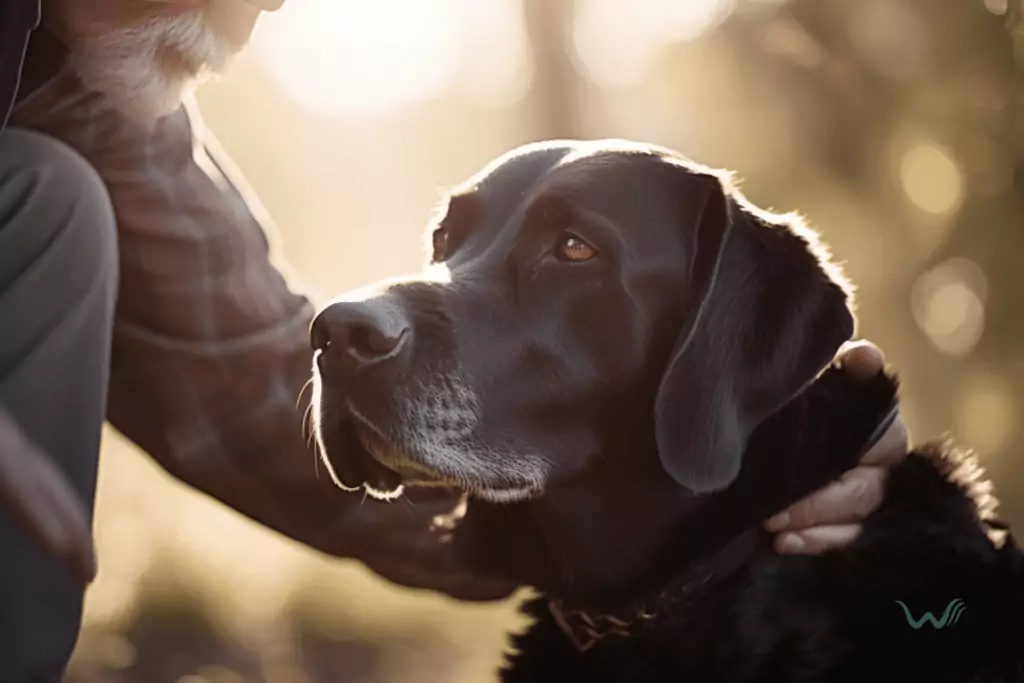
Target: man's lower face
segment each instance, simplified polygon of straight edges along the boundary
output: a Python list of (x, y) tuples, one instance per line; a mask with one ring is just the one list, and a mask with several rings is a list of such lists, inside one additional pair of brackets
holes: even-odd
[[(158, 13), (146, 20), (90, 38), (84, 38), (71, 46), (70, 64), (86, 87), (105, 96), (119, 109), (129, 115), (142, 120), (155, 119), (175, 111), (189, 91), (206, 75), (222, 73), (236, 52), (243, 46), (252, 30), (260, 11), (237, 0), (213, 0), (210, 6), (170, 16)], [(223, 7), (235, 7), (230, 12), (222, 11)], [(163, 3), (154, 3), (155, 13)]]

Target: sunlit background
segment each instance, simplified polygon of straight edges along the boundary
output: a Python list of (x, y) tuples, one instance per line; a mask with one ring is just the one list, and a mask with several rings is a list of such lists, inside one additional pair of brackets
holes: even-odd
[[(704, 163), (736, 170), (750, 199), (763, 206), (802, 212), (831, 245), (858, 287), (860, 333), (879, 344), (903, 377), (903, 413), (915, 437), (954, 436), (977, 449), (998, 486), (1004, 517), (1024, 530), (1020, 418), (1024, 413), (1024, 132), (1021, 40), (1013, 37), (1018, 0), (498, 0), (293, 0), (263, 22), (253, 44), (225, 78), (204, 87), (198, 95), (207, 123), (250, 182), (279, 228), (281, 245), (296, 274), (316, 290), (328, 294), (419, 267), (422, 259), (420, 230), (441, 188), (457, 182), (500, 152), (527, 141), (553, 137), (630, 137), (674, 147)], [(512, 603), (466, 606), (429, 594), (396, 590), (352, 562), (326, 559), (268, 532), (174, 481), (111, 431), (103, 452), (97, 525), (101, 572), (87, 599), (86, 627), (70, 673), (70, 682), (464, 683), (494, 680), (506, 629), (519, 624)]]

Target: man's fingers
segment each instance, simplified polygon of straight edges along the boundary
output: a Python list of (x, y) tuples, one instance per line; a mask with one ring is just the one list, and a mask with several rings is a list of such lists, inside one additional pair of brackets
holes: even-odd
[[(843, 371), (856, 379), (867, 380), (884, 370), (885, 360), (883, 352), (874, 344), (866, 340), (860, 340), (846, 344), (838, 355), (838, 362)], [(909, 435), (901, 415), (897, 414), (896, 418), (883, 436), (865, 455), (860, 464), (886, 466), (894, 464), (907, 454), (908, 449)]]
[(879, 507), (883, 499), (886, 470), (882, 468), (862, 466), (848, 472), (843, 478), (812, 494), (766, 522), (765, 528), (772, 532), (787, 530), (804, 529), (818, 525), (843, 524), (862, 520)]
[(828, 550), (846, 547), (859, 535), (862, 527), (858, 524), (820, 526), (797, 532), (785, 532), (775, 537), (775, 549), (782, 554), (819, 554)]
[(859, 340), (845, 345), (838, 355), (838, 360), (843, 370), (857, 379), (870, 379), (884, 369), (885, 359), (883, 352), (874, 344), (866, 340)]
[(908, 454), (909, 434), (900, 414), (897, 414), (896, 418), (879, 441), (874, 444), (861, 460), (862, 465), (887, 467), (895, 464), (903, 459)]
[[(885, 495), (885, 480), (889, 468), (907, 455), (909, 436), (901, 417), (899, 413), (883, 435), (862, 458), (860, 466), (846, 473), (841, 479), (810, 495), (765, 522), (765, 528), (776, 535), (775, 544), (778, 551), (783, 553), (816, 554), (832, 548), (844, 547), (855, 539), (861, 528), (859, 523), (880, 506)], [(842, 371), (857, 380), (869, 380), (885, 370), (885, 356), (878, 347), (865, 339), (846, 345), (838, 355), (837, 362)]]

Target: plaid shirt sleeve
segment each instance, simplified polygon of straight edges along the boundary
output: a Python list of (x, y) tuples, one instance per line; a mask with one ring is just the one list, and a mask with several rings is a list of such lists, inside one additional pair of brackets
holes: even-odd
[(314, 311), (305, 297), (291, 290), (273, 262), (261, 209), (205, 140), (197, 115), (188, 107), (148, 128), (130, 122), (94, 93), (86, 92), (67, 68), (15, 107), (10, 125), (34, 129), (64, 141), (86, 158), (101, 175), (112, 197), (118, 223), (120, 250), (120, 294), (116, 323), (108, 415), (113, 425), (173, 474), (258, 521), (300, 541), (333, 554), (358, 556), (371, 564), (377, 546), (390, 543), (374, 517), (381, 505), (341, 491), (316, 471), (315, 456), (303, 436), (301, 393), (312, 372), (308, 328)]

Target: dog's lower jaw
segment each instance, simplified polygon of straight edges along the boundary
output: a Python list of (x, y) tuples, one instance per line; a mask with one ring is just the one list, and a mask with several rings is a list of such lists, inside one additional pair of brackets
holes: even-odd
[[(374, 460), (382, 467), (394, 472), (401, 482), (391, 489), (383, 489), (368, 482), (363, 482), (362, 487), (371, 497), (380, 500), (394, 500), (400, 497), (408, 487), (441, 487), (459, 489), (473, 497), (493, 504), (504, 505), (526, 501), (541, 495), (543, 488), (538, 484), (489, 484), (470, 482), (434, 471), (403, 455), (397, 456), (393, 448), (382, 443), (378, 437), (369, 435), (358, 429), (360, 441)], [(350, 491), (355, 490), (340, 483), (331, 468), (332, 478), (343, 488)]]

